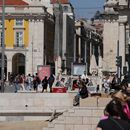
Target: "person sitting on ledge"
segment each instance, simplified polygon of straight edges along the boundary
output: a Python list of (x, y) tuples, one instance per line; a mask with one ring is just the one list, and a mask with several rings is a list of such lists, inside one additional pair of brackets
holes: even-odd
[(88, 97), (89, 95), (89, 93), (85, 83), (82, 79), (80, 82), (80, 87), (79, 91), (75, 97), (74, 98), (73, 102), (73, 106), (75, 106), (79, 105), (79, 99), (82, 98), (83, 99)]

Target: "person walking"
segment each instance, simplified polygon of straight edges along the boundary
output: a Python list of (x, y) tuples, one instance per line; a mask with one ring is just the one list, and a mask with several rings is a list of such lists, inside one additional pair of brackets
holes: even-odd
[(26, 78), (27, 87), (28, 88), (26, 89), (31, 91), (32, 87), (32, 83), (33, 79), (32, 80), (31, 74), (28, 74)]
[(45, 89), (47, 93), (48, 80), (46, 75), (45, 77), (42, 81), (42, 85), (43, 89), (42, 88), (42, 93), (43, 93)]
[(37, 73), (36, 73), (35, 77), (33, 74), (32, 78), (33, 76), (33, 87), (36, 92), (38, 91), (38, 86), (41, 82), (41, 81)]
[(14, 79), (15, 92), (16, 94), (18, 92), (19, 88), (19, 80), (20, 76), (21, 75), (17, 74)]
[(25, 75), (23, 74), (19, 76), (19, 81), (20, 87), (21, 87), (24, 92), (25, 90), (25, 85), (24, 87), (25, 83)]
[(50, 94), (52, 91), (52, 87), (55, 80), (55, 78), (53, 74), (52, 73), (48, 79), (48, 82), (50, 90)]

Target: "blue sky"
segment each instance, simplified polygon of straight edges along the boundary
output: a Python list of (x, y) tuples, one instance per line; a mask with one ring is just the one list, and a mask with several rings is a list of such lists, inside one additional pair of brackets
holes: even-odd
[(90, 19), (90, 18), (94, 16), (95, 12), (98, 10), (102, 12), (104, 3), (105, 3), (105, 0), (70, 0), (70, 1), (72, 4), (75, 10), (74, 9), (76, 17), (77, 18), (82, 18), (82, 17)]

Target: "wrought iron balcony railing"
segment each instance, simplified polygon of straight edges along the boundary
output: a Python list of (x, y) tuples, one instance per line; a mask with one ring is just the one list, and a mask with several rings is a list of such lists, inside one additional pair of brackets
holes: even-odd
[(24, 48), (26, 46), (23, 44), (14, 44), (14, 48), (18, 48), (16, 47), (20, 48)]

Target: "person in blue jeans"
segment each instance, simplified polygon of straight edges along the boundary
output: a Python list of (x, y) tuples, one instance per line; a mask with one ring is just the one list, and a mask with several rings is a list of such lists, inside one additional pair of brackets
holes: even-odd
[(80, 80), (80, 87), (79, 91), (75, 97), (74, 96), (73, 106), (75, 106), (79, 105), (79, 101), (81, 97), (83, 99), (88, 97), (89, 95), (89, 93), (85, 83), (83, 80)]
[(20, 75), (18, 73), (15, 77), (14, 82), (15, 89), (15, 93), (17, 93), (19, 89), (19, 81)]

